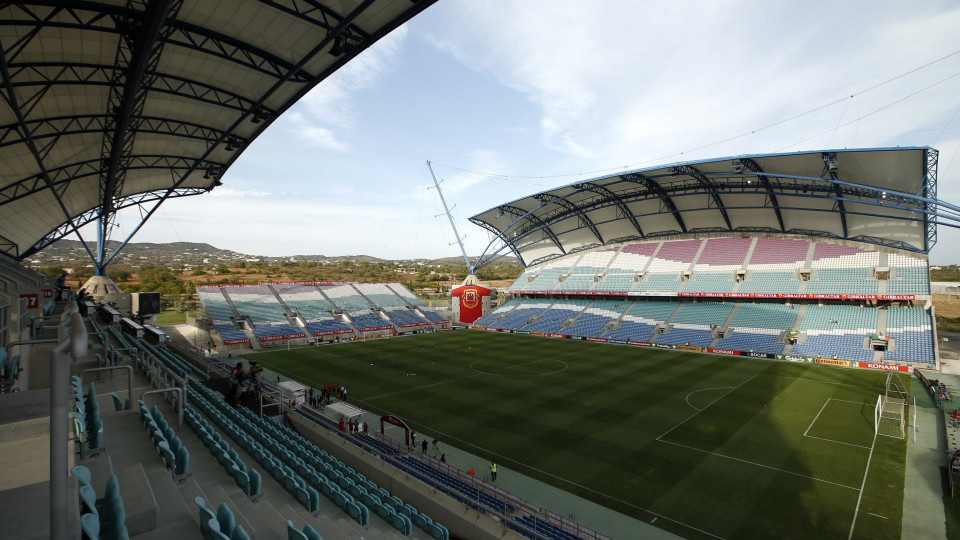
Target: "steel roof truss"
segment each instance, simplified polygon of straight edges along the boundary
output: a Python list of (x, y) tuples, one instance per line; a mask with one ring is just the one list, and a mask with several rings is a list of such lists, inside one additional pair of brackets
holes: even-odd
[(513, 223), (504, 230), (504, 232), (522, 220), (529, 222), (528, 228), (520, 227), (513, 233), (518, 237), (522, 237), (535, 230), (539, 230), (553, 242), (562, 253), (566, 254), (566, 251), (559, 240), (550, 227), (546, 223), (533, 213), (536, 209), (532, 211), (528, 212), (511, 205), (503, 205), (497, 208), (501, 211), (511, 214), (517, 218)]
[(603, 238), (590, 218), (580, 209), (573, 203), (567, 199), (550, 194), (544, 193), (533, 197), (543, 203), (552, 204), (556, 204), (575, 214), (578, 218), (580, 224), (590, 229), (590, 230), (602, 245), (604, 242)]
[[(282, 77), (292, 69), (290, 62), (235, 38), (198, 26), (175, 19), (167, 22), (165, 30), (169, 32), (168, 43), (230, 61), (256, 71), (276, 77)], [(93, 3), (74, 0), (59, 0), (53, 10), (55, 15), (69, 14), (71, 20), (53, 20), (53, 15), (43, 18), (35, 15), (28, 19), (8, 20), (1, 23), (8, 26), (37, 26), (51, 28), (66, 28), (87, 31), (122, 33), (122, 29), (118, 27), (118, 22), (124, 19), (135, 20), (142, 17), (143, 13), (129, 7)], [(298, 69), (292, 80), (305, 82), (314, 78), (308, 73)], [(86, 19), (80, 15), (92, 11), (92, 15)]]
[[(70, 164), (47, 171), (52, 184), (59, 193), (63, 192), (70, 181), (100, 174), (101, 159), (93, 159)], [(155, 169), (169, 171), (190, 170), (195, 158), (190, 157), (159, 155), (139, 155), (133, 157), (128, 169), (133, 170)], [(0, 206), (4, 205), (48, 188), (42, 174), (35, 174), (8, 185), (0, 189)], [(204, 170), (223, 169), (223, 164), (214, 162), (204, 161), (200, 168)]]
[[(11, 76), (17, 89), (36, 85), (40, 87), (29, 99), (34, 100), (55, 85), (80, 85), (111, 86), (112, 66), (92, 64), (69, 64), (57, 62), (27, 64), (10, 64)], [(199, 81), (192, 80), (187, 78), (154, 71), (149, 73), (152, 85), (147, 88), (152, 92), (160, 92), (231, 109), (243, 111), (252, 108), (254, 100)], [(40, 69), (51, 67), (57, 70), (51, 75)], [(265, 110), (269, 114), (273, 111)]]
[[(80, 215), (75, 223), (64, 223), (49, 233), (23, 253), (22, 258), (28, 257), (68, 235), (75, 232), (79, 235), (79, 229), (88, 224), (99, 219), (99, 208), (96, 207)], [(187, 188), (176, 190), (168, 195), (167, 192), (149, 192), (126, 197), (117, 202), (114, 210), (118, 211), (132, 206), (136, 206), (155, 201), (159, 201), (156, 205), (169, 198), (197, 195), (205, 193), (209, 190), (201, 188)], [(119, 249), (114, 251), (115, 256)]]
[(779, 226), (781, 231), (785, 231), (785, 226), (783, 216), (777, 200), (776, 194), (772, 187), (768, 178), (763, 172), (762, 168), (752, 158), (740, 158), (740, 163), (749, 171), (756, 174), (760, 183), (767, 192), (769, 201), (774, 210)]
[(135, 0), (128, 0), (127, 7), (130, 14), (138, 12), (137, 7), (145, 7), (141, 17), (117, 17), (116, 23), (121, 32), (116, 54), (103, 130), (102, 153), (105, 167), (101, 171), (101, 216), (97, 260), (98, 270), (102, 271), (106, 245), (114, 216), (113, 205), (122, 192), (125, 177), (138, 127), (142, 121), (141, 117), (150, 84), (151, 72), (155, 71), (164, 43), (164, 38), (169, 36), (172, 29), (166, 22), (173, 21), (182, 4), (181, 0), (150, 0), (145, 6)]
[(660, 198), (663, 206), (672, 213), (681, 231), (686, 232), (687, 230), (686, 226), (677, 207), (661, 185), (654, 180), (638, 173), (625, 174), (620, 176), (621, 179), (646, 186), (649, 190), (657, 194)]
[(599, 194), (611, 200), (618, 200), (617, 205), (617, 217), (627, 219), (635, 229), (641, 239), (644, 234), (638, 222), (626, 204), (619, 200), (618, 196), (610, 189), (600, 185), (590, 182), (573, 185), (574, 189), (589, 191)]
[(710, 195), (715, 206), (720, 212), (729, 231), (732, 227), (726, 208), (719, 195), (717, 188), (710, 179), (693, 166), (687, 165), (680, 165), (671, 169), (672, 173), (678, 175), (683, 174), (695, 179)]
[[(22, 111), (19, 107), (18, 98), (16, 91), (10, 82), (5, 50), (0, 41), (0, 74), (7, 92), (2, 95), (8, 106), (17, 118), (17, 122), (24, 137), (25, 142), (36, 162), (39, 170), (38, 174), (47, 188), (49, 188), (62, 212), (68, 225), (72, 225), (73, 220), (60, 195), (54, 187), (49, 174), (36, 146), (30, 135), (30, 131), (26, 124)], [(78, 233), (77, 235), (88, 254), (92, 255), (88, 245)]]

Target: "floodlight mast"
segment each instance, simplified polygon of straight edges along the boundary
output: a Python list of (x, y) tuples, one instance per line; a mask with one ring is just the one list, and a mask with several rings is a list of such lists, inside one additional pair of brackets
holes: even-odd
[(474, 275), (474, 268), (467, 255), (461, 238), (458, 232), (451, 214), (446, 202), (439, 184), (432, 168), (431, 162), (427, 160), (427, 165), (433, 181), (439, 195), (445, 211), (446, 216), (447, 216), (466, 264), (468, 271), (468, 275)]

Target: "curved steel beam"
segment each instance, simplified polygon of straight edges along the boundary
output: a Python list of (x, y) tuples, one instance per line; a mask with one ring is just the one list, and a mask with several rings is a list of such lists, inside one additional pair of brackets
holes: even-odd
[[(608, 188), (591, 182), (587, 182), (572, 186), (577, 190), (594, 192), (612, 200), (618, 200), (618, 195)], [(626, 204), (622, 201), (617, 201), (618, 216), (628, 220), (635, 229), (640, 237), (643, 238), (644, 234), (640, 226), (635, 217)]]
[[(30, 132), (26, 125), (26, 120), (21, 109), (17, 93), (10, 82), (9, 71), (7, 66), (6, 51), (1, 41), (0, 44), (0, 76), (4, 82), (6, 93), (2, 96), (7, 105), (16, 117), (19, 128), (25, 137), (27, 146), (37, 165), (39, 171), (37, 175), (46, 187), (50, 189), (67, 222), (73, 224), (73, 218), (67, 209), (61, 197), (54, 188), (49, 172), (35, 143), (30, 136)], [(93, 257), (91, 250), (78, 231), (78, 237), (88, 254)]]
[(671, 172), (676, 175), (684, 174), (697, 180), (701, 185), (705, 189), (709, 192), (714, 203), (721, 214), (728, 229), (733, 229), (727, 212), (726, 207), (720, 197), (717, 189), (711, 180), (694, 167), (689, 165), (681, 165), (671, 168)]
[[(167, 43), (217, 57), (237, 64), (249, 69), (278, 78), (289, 77), (298, 82), (306, 82), (313, 79), (312, 75), (303, 70), (301, 66), (295, 69), (290, 62), (269, 52), (238, 39), (195, 24), (172, 19), (164, 26), (169, 35), (163, 40)], [(123, 29), (118, 28), (117, 21), (128, 20), (137, 21), (144, 18), (144, 13), (124, 6), (78, 0), (58, 0), (50, 2), (30, 2), (32, 6), (52, 7), (52, 11), (42, 14), (29, 12), (24, 18), (1, 20), (0, 26), (44, 27), (115, 33), (123, 33)], [(25, 4), (19, 4), (20, 9), (25, 10)]]
[[(112, 86), (111, 75), (114, 66), (100, 64), (56, 62), (39, 62), (35, 63), (10, 63), (10, 69), (14, 87), (21, 88), (38, 86), (42, 87), (36, 94), (47, 91), (48, 87), (60, 85)], [(153, 71), (149, 73), (152, 85), (148, 89), (152, 92), (159, 92), (205, 103), (242, 111), (252, 107), (254, 100), (236, 93), (181, 76)]]
[[(516, 217), (517, 221), (524, 219), (534, 226), (533, 230), (540, 230), (549, 237), (561, 252), (566, 254), (566, 251), (556, 235), (547, 223), (542, 220), (533, 213), (536, 209), (529, 212), (517, 207), (510, 205), (502, 205), (498, 207), (499, 210), (510, 214)], [(530, 230), (522, 230), (517, 231), (520, 236), (525, 236)]]
[[(507, 241), (503, 234), (492, 225), (478, 218), (471, 218), (470, 221), (487, 230), (495, 236), (495, 239), (490, 242), (478, 258), (474, 265), (474, 269), (476, 270), (493, 262), (501, 257), (493, 257), (493, 255), (499, 252), (505, 247), (509, 249), (523, 266), (527, 266), (523, 258), (518, 251), (513, 243)], [(501, 248), (491, 253), (489, 260), (483, 260), (487, 253), (498, 238), (503, 244)]]
[(839, 179), (836, 173), (838, 166), (836, 159), (836, 153), (830, 152), (825, 152), (820, 154), (824, 163), (824, 167), (820, 178), (828, 177), (834, 181), (834, 185), (836, 197), (836, 207), (839, 212), (843, 234), (843, 238), (848, 236), (848, 229), (846, 215), (846, 209), (843, 200), (843, 192), (840, 184), (836, 183)]
[(774, 209), (777, 220), (781, 231), (785, 231), (785, 226), (781, 210), (774, 191), (767, 176), (763, 174), (762, 168), (752, 158), (740, 158), (739, 160), (743, 167), (749, 171), (756, 174), (761, 184), (766, 190), (771, 203)]
[[(62, 136), (101, 133), (107, 129), (110, 117), (105, 114), (92, 114), (88, 115), (72, 115), (29, 120), (25, 123), (31, 131), (33, 140), (55, 139), (42, 147), (47, 148)], [(137, 125), (130, 127), (134, 132), (168, 135), (193, 139), (210, 141), (215, 140), (222, 134), (221, 130), (190, 122), (158, 117), (141, 116)], [(25, 142), (25, 138), (19, 135), (18, 123), (0, 126), (0, 148)]]
[[(62, 195), (72, 180), (79, 179), (100, 174), (101, 159), (97, 158), (73, 163), (47, 170), (50, 181), (49, 186), (44, 180), (43, 173), (38, 173), (19, 180), (0, 189), (0, 206), (10, 203), (35, 193), (52, 188), (56, 194)], [(190, 169), (196, 158), (181, 156), (155, 155), (136, 155), (128, 166), (128, 170), (154, 169), (172, 171)], [(204, 161), (201, 170), (223, 169), (225, 164), (214, 162)]]
[(654, 180), (639, 173), (629, 173), (619, 176), (623, 180), (633, 182), (647, 187), (647, 189), (659, 196), (661, 202), (673, 215), (682, 232), (687, 232), (687, 228), (676, 205), (660, 184)]
[(590, 218), (572, 202), (566, 199), (547, 193), (542, 193), (533, 197), (542, 203), (544, 202), (556, 204), (561, 206), (577, 215), (582, 224), (589, 228), (601, 244), (605, 243), (603, 238)]
[[(99, 207), (95, 207), (79, 215), (75, 221), (64, 223), (49, 232), (21, 255), (20, 259), (26, 258), (70, 234), (76, 232), (82, 227), (99, 219)], [(115, 211), (152, 202), (157, 202), (157, 206), (164, 201), (171, 198), (206, 194), (209, 189), (199, 188), (182, 188), (171, 193), (164, 191), (155, 191), (127, 196), (116, 202)], [(138, 230), (146, 220), (142, 220), (136, 229)]]

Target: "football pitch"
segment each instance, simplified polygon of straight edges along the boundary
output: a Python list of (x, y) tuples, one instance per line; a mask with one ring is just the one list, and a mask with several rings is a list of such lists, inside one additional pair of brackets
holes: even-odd
[(885, 387), (886, 373), (574, 341), (473, 331), (456, 331), (321, 347), (256, 353), (248, 357), (281, 374), (315, 387), (333, 383), (347, 386), (350, 401), (372, 412), (398, 415), (419, 432), (681, 536), (695, 538), (900, 538), (906, 441), (874, 434), (874, 405)]

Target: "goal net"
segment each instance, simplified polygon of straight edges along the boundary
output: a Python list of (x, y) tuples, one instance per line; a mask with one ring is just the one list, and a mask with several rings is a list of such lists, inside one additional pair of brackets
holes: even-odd
[(887, 376), (885, 394), (879, 395), (875, 409), (875, 432), (879, 435), (897, 438), (905, 438), (905, 412), (908, 396), (901, 381), (891, 373)]

